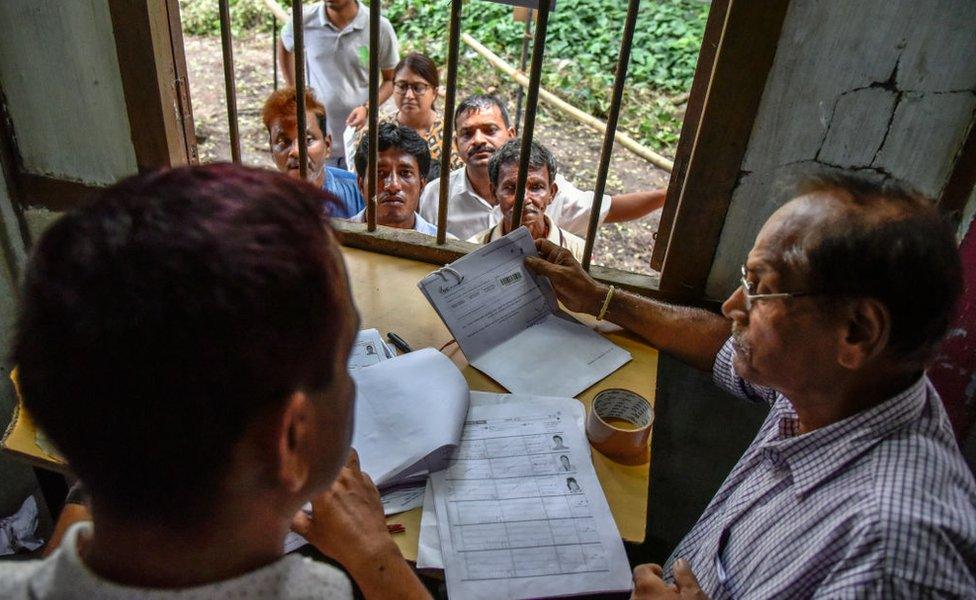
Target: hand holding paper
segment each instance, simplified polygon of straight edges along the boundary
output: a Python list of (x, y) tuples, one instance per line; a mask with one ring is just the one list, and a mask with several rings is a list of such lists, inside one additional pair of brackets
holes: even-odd
[(560, 311), (553, 288), (547, 280), (526, 267), (525, 258), (539, 255), (527, 229), (522, 227), (424, 278), (419, 286), (453, 335), (470, 363), (513, 392), (543, 395), (574, 396), (608, 375), (630, 360), (630, 354)]

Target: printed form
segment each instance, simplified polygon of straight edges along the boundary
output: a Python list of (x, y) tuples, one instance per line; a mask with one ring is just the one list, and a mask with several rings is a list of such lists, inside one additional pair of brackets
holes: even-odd
[(420, 281), (419, 286), (455, 338), (470, 364), (487, 374), (511, 392), (550, 396), (573, 397), (627, 363), (631, 358), (629, 353), (559, 310), (555, 294), (549, 281), (526, 268), (523, 261), (526, 256), (538, 256), (533, 240), (524, 226), (431, 274)]
[(586, 440), (569, 399), (543, 399), (531, 404), (519, 403), (471, 406), (459, 446), (447, 469), (431, 475), (433, 498), (449, 596), (457, 598), (503, 598), (516, 599), (627, 591), (631, 590), (631, 573), (622, 542), (589, 457)]

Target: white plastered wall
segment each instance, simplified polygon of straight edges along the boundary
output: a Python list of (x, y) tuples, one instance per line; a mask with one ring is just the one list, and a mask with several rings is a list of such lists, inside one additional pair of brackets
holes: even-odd
[(0, 5), (0, 77), (24, 170), (29, 173), (106, 186), (138, 170), (132, 144), (110, 14), (107, 0), (1, 0)]
[(793, 0), (786, 15), (779, 44), (754, 124), (707, 285), (707, 296), (723, 300), (737, 283), (740, 267), (765, 219), (789, 198), (780, 182), (794, 174), (813, 170), (850, 169), (876, 177), (895, 177), (906, 181), (930, 197), (939, 197), (976, 112), (976, 3), (971, 0)]

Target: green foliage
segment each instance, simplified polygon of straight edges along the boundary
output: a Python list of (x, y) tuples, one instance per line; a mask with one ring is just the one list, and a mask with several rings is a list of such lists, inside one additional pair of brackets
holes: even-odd
[[(672, 148), (680, 132), (681, 123), (675, 107), (664, 95), (687, 91), (691, 85), (710, 3), (706, 0), (659, 0), (642, 3), (633, 41), (621, 127), (658, 150)], [(627, 7), (623, 0), (557, 0), (557, 10), (550, 14), (542, 85), (586, 112), (605, 119), (609, 105)], [(424, 52), (440, 64), (445, 64), (449, 3), (445, 0), (391, 0), (383, 10), (393, 24), (404, 49)], [(511, 7), (481, 0), (470, 0), (464, 5), (461, 28), (512, 64), (518, 64), (525, 24), (513, 20)], [(473, 70), (470, 61), (461, 61), (460, 79), (477, 89), (479, 78), (469, 76)]]
[[(196, 35), (219, 35), (220, 31), (218, 0), (179, 0), (182, 23), (184, 33)], [(232, 28), (234, 35), (239, 35), (247, 31), (255, 30), (266, 32), (271, 32), (272, 26), (272, 19), (268, 9), (263, 0), (229, 0)], [(292, 4), (287, 0), (276, 0), (281, 6), (290, 12), (288, 8)], [(316, 0), (302, 0), (306, 5)], [(284, 24), (278, 22), (279, 28)]]
[[(685, 90), (690, 87), (709, 6), (705, 0), (660, 0), (644, 3), (639, 13), (628, 74), (632, 85), (647, 86), (670, 92)], [(578, 88), (578, 75), (586, 76), (591, 85), (612, 86), (627, 7), (625, 2), (614, 0), (558, 0), (556, 11), (551, 14), (546, 49), (547, 63), (557, 65)], [(445, 62), (449, 3), (444, 0), (391, 0), (384, 9), (404, 46), (427, 53), (438, 62)], [(470, 0), (463, 9), (462, 29), (511, 62), (518, 62), (524, 25), (513, 20), (511, 6), (477, 0)]]
[[(709, 6), (708, 0), (645, 0), (641, 7), (633, 43), (621, 127), (658, 150), (673, 147), (681, 127), (674, 105), (665, 97), (690, 89)], [(605, 119), (615, 74), (627, 5), (623, 0), (557, 0), (557, 10), (550, 15), (542, 85), (588, 113)], [(446, 64), (449, 0), (383, 0), (383, 14), (391, 20), (403, 51), (418, 51), (430, 55), (440, 65)], [(514, 65), (518, 64), (525, 24), (514, 21), (511, 6), (480, 0), (465, 1), (461, 28)], [(185, 33), (219, 34), (218, 0), (179, 0)], [(245, 30), (270, 31), (271, 19), (262, 0), (229, 0), (235, 35)], [(458, 76), (464, 88), (479, 91), (488, 81), (478, 74), (492, 68), (482, 61), (462, 59)], [(284, 7), (290, 6), (289, 0), (277, 0)]]

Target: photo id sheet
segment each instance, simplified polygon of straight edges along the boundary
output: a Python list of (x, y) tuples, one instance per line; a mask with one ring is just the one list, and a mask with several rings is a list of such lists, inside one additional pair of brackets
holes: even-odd
[(622, 542), (587, 451), (587, 442), (568, 399), (543, 399), (531, 404), (511, 403), (470, 407), (460, 444), (447, 469), (431, 474), (431, 486), (449, 597), (476, 599), (501, 598), (516, 599), (630, 591), (633, 581)]
[(538, 276), (524, 265), (524, 257), (538, 255), (529, 231), (523, 226), (509, 234), (428, 275), (418, 285), (457, 341), (469, 363), (514, 393), (567, 397), (575, 396), (631, 360), (630, 353), (560, 311), (551, 285), (545, 277)]
[(359, 331), (350, 353), (348, 364), (348, 369), (352, 371), (377, 364), (394, 356), (388, 347), (382, 339), (378, 330), (374, 328)]

